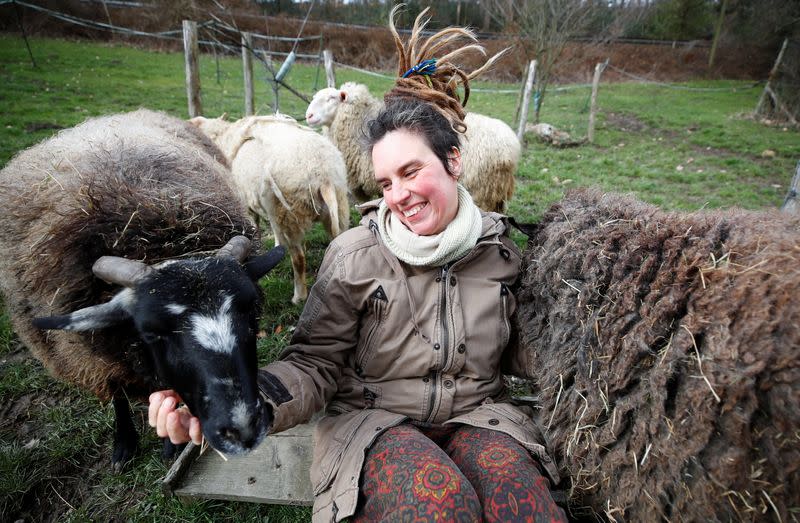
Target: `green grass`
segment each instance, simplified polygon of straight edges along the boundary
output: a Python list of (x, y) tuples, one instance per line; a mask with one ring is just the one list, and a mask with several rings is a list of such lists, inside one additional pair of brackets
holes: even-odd
[[(602, 84), (595, 144), (559, 150), (538, 142), (530, 135), (518, 173), (516, 194), (509, 204), (509, 213), (522, 222), (532, 222), (570, 187), (597, 186), (608, 191), (628, 192), (667, 209), (688, 210), (737, 206), (755, 209), (780, 206), (800, 153), (800, 136), (797, 131), (764, 126), (748, 118), (761, 91), (744, 82), (718, 81), (680, 84), (693, 90), (641, 84)], [(39, 363), (26, 357), (15, 338), (6, 314), (0, 315), (0, 395), (6, 404), (0, 427), (0, 519), (37, 519), (47, 513), (61, 513), (65, 521), (308, 521), (309, 509), (214, 501), (187, 504), (162, 496), (159, 483), (168, 468), (158, 457), (159, 442), (150, 429), (145, 428), (143, 406), (136, 411), (144, 433), (140, 455), (119, 475), (110, 473), (109, 461), (113, 415), (111, 407), (78, 390), (50, 379)], [(182, 54), (150, 52), (121, 46), (45, 39), (30, 40), (38, 68), (31, 66), (22, 38), (0, 34), (0, 167), (16, 152), (91, 116), (148, 107), (187, 117)], [(286, 259), (262, 283), (266, 298), (258, 353), (262, 364), (274, 359), (287, 343), (302, 308), (289, 302), (292, 293), (291, 266)], [(200, 61), (204, 114), (214, 116), (227, 112), (235, 119), (243, 114), (241, 61), (236, 57), (217, 60), (205, 54)], [(580, 138), (586, 134), (589, 89), (580, 87), (566, 90), (550, 89), (545, 98), (540, 119)], [(518, 94), (473, 92), (468, 108), (514, 123)], [(316, 65), (295, 64), (287, 82), (308, 95), (321, 86), (325, 75)], [(307, 238), (310, 281), (322, 258), (328, 240), (318, 225)], [(270, 113), (273, 99), (260, 65), (256, 63), (256, 107), (260, 114)], [(390, 86), (390, 81), (339, 68), (337, 80), (365, 82), (376, 95)], [(282, 90), (280, 100), (281, 111), (301, 118), (307, 104)], [(21, 506), (34, 506), (35, 499), (42, 503), (39, 514), (18, 515)], [(518, 88), (512, 85), (481, 83), (474, 87)], [(774, 157), (761, 157), (765, 150), (774, 151)], [(8, 405), (20, 407), (12, 417)]]

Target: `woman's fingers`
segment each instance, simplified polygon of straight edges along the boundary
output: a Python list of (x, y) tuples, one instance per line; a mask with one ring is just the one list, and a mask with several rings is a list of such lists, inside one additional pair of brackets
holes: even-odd
[(167, 415), (166, 422), (166, 433), (172, 443), (177, 445), (189, 441), (189, 418), (188, 411), (184, 410), (173, 410)]
[(177, 404), (173, 397), (166, 397), (162, 402), (157, 414), (156, 425), (156, 430), (159, 437), (169, 437), (168, 430), (168, 425), (167, 423), (169, 415), (174, 412)]
[(152, 393), (149, 398), (148, 417), (148, 423), (155, 428), (159, 437), (168, 438), (174, 444), (180, 444), (185, 443), (191, 439), (195, 444), (202, 444), (202, 431), (199, 419), (193, 416), (185, 405), (177, 409), (180, 398), (174, 390), (164, 390)]
[(189, 431), (189, 435), (191, 439), (194, 444), (199, 445), (202, 443), (202, 433), (200, 421), (198, 418), (192, 416), (190, 419)]
[(157, 418), (157, 414), (162, 402), (164, 398), (164, 391), (157, 391), (152, 393), (149, 397), (148, 416), (148, 424), (152, 427), (156, 427)]

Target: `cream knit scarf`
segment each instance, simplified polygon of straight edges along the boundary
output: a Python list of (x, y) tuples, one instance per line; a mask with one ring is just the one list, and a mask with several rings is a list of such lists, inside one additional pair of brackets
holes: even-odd
[(482, 220), (480, 212), (469, 193), (460, 183), (458, 189), (459, 205), (457, 215), (439, 235), (421, 236), (411, 232), (399, 219), (394, 219), (384, 200), (381, 201), (378, 211), (378, 225), (380, 234), (389, 250), (399, 259), (413, 266), (441, 266), (456, 260), (463, 256), (475, 246), (482, 230)]

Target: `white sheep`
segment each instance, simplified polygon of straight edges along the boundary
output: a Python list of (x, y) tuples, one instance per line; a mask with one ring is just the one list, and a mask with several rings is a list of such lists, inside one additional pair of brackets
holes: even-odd
[[(383, 108), (383, 103), (370, 94), (367, 87), (361, 84), (349, 82), (342, 85), (340, 89), (326, 88), (316, 92), (306, 112), (306, 120), (309, 125), (322, 126), (328, 136), (343, 154), (347, 167), (348, 186), (356, 199), (362, 201), (381, 196), (381, 192), (374, 180), (371, 158), (362, 146), (365, 124)], [(478, 206), (485, 210), (502, 212), (514, 189), (514, 179), (521, 153), (520, 143), (512, 129), (500, 120), (475, 113), (467, 113), (465, 120), (467, 131), (461, 138), (461, 149), (463, 161), (462, 183), (469, 191)]]
[(285, 246), (291, 255), (294, 277), (293, 303), (298, 303), (307, 297), (304, 237), (314, 221), (321, 221), (332, 238), (349, 227), (349, 209), (345, 164), (340, 153), (328, 139), (284, 115), (246, 117), (235, 122), (228, 122), (221, 118), (212, 119), (197, 117), (189, 120), (208, 135), (221, 149), (230, 163), (234, 183), (247, 207), (256, 219), (269, 220), (277, 244)]

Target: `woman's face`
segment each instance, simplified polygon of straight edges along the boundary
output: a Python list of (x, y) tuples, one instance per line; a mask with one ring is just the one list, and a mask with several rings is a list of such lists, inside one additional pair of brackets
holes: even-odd
[[(450, 175), (437, 157), (419, 134), (403, 129), (399, 129), (388, 133), (372, 147), (372, 158), (376, 180), (383, 191), (383, 195), (388, 207), (394, 215), (413, 232), (419, 235), (432, 235), (441, 232), (456, 216), (458, 209), (458, 195), (456, 178)], [(461, 159), (458, 149), (453, 148), (450, 158), (451, 172), (458, 174), (461, 168)]]

